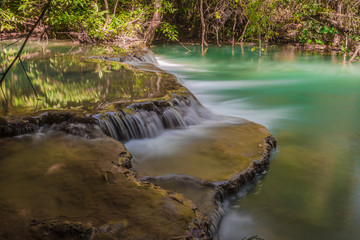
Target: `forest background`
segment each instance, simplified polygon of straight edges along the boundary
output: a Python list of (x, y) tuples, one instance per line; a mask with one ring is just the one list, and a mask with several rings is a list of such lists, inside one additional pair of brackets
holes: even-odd
[[(186, 0), (52, 0), (51, 5), (35, 32), (35, 36), (42, 39), (71, 39), (84, 43), (107, 42), (125, 42), (142, 41), (148, 45), (152, 44), (154, 40), (161, 41), (171, 41), (201, 43), (206, 46), (208, 42), (217, 44), (228, 43), (255, 42), (260, 45), (289, 43), (301, 46), (309, 46), (352, 54), (355, 58), (360, 49), (360, 0)], [(45, 5), (49, 1), (39, 0), (0, 0), (0, 39), (18, 38), (25, 35), (32, 28)]]

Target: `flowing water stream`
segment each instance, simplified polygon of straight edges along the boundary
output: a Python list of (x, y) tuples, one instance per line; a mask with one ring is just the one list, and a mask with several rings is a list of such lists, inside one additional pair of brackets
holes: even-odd
[[(202, 178), (234, 174), (232, 168), (222, 173), (218, 160), (226, 161), (227, 157), (220, 152), (223, 146), (222, 140), (237, 144), (240, 136), (232, 133), (232, 124), (244, 124), (244, 120), (225, 116), (245, 118), (266, 126), (277, 139), (279, 150), (274, 156), (268, 173), (253, 186), (246, 187), (223, 203), (225, 214), (220, 224), (217, 239), (222, 240), (240, 239), (256, 235), (265, 239), (357, 239), (360, 233), (360, 147), (360, 67), (356, 64), (341, 64), (341, 58), (334, 56), (326, 56), (297, 51), (289, 47), (275, 47), (260, 53), (257, 48), (236, 46), (210, 47), (202, 57), (199, 46), (190, 46), (190, 52), (179, 46), (166, 45), (154, 47), (160, 67), (175, 74), (186, 87), (190, 89), (207, 109), (200, 106), (191, 98), (159, 114), (152, 112), (140, 111), (135, 114), (107, 113), (103, 116), (95, 116), (106, 134), (120, 140), (131, 140), (125, 145), (134, 155), (134, 165), (139, 177), (156, 176), (155, 182), (162, 186), (182, 193), (205, 210), (210, 208), (208, 199), (210, 188), (184, 176), (184, 174)], [(36, 110), (59, 109), (80, 109), (91, 111), (102, 103), (152, 98), (163, 95), (158, 86), (160, 82), (154, 75), (122, 68), (119, 64), (82, 58), (84, 53), (89, 55), (101, 53), (103, 49), (95, 47), (89, 49), (65, 43), (52, 42), (48, 44), (34, 43), (27, 46), (23, 60), (34, 85), (42, 99), (38, 101), (18, 64), (4, 85), (4, 91), (10, 102), (1, 102), (0, 110), (2, 114), (27, 113)], [(14, 154), (2, 161), (12, 167), (12, 157), (22, 156), (26, 163), (29, 150), (38, 154), (43, 147), (47, 149), (55, 148), (59, 138), (66, 146), (58, 145), (60, 152), (70, 144), (73, 151), (81, 151), (74, 146), (83, 139), (66, 136), (41, 136), (48, 141), (37, 141), (37, 148), (28, 150), (13, 144), (12, 148), (1, 148), (5, 152), (13, 149)], [(32, 165), (34, 171), (44, 172), (52, 163), (45, 161)], [(6, 64), (8, 52), (4, 51), (0, 57), (4, 62), (0, 65), (2, 69)], [(40, 134), (12, 139), (33, 139)], [(139, 64), (139, 68), (148, 69), (147, 65)], [(191, 167), (196, 159), (197, 168)], [(20, 179), (25, 185), (29, 180)], [(2, 153), (0, 160), (6, 157)]]
[[(204, 106), (216, 113), (245, 118), (265, 125), (277, 139), (279, 150), (272, 160), (269, 172), (255, 187), (240, 193), (224, 203), (225, 216), (221, 222), (218, 239), (223, 240), (233, 240), (256, 235), (265, 239), (358, 239), (360, 232), (360, 150), (360, 69), (358, 63), (342, 65), (340, 57), (302, 52), (289, 47), (275, 47), (261, 53), (255, 48), (237, 46), (210, 47), (205, 55), (201, 55), (200, 47), (190, 46), (190, 53), (180, 46), (165, 46), (154, 47), (160, 66), (178, 76), (183, 84), (193, 92)], [(164, 136), (157, 138), (156, 143), (147, 142), (143, 145), (162, 146), (157, 148), (176, 152), (176, 147), (173, 141), (175, 135), (168, 139)], [(130, 141), (129, 146), (136, 156), (136, 150)], [(188, 136), (200, 134), (192, 131)], [(161, 155), (160, 149), (155, 155)], [(180, 135), (176, 138), (186, 138)]]

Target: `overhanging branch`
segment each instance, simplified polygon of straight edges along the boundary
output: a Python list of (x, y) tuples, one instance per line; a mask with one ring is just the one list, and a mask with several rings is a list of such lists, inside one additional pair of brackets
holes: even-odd
[(51, 3), (51, 0), (49, 0), (35, 24), (27, 35), (26, 38), (23, 43), (21, 47), (13, 61), (10, 64), (1, 77), (0, 82), (0, 87), (6, 76), (14, 64), (20, 57), (23, 50), (26, 44), (36, 27), (39, 23), (45, 14), (49, 7)]

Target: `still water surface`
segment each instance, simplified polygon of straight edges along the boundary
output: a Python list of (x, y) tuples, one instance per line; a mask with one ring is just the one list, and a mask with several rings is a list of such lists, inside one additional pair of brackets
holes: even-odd
[(243, 197), (242, 193), (224, 203), (226, 214), (220, 226), (219, 240), (233, 240), (256, 235), (265, 239), (358, 239), (360, 233), (360, 149), (360, 68), (358, 64), (341, 64), (341, 57), (325, 56), (301, 52), (289, 47), (276, 47), (260, 54), (257, 50), (251, 52), (251, 47), (232, 46), (210, 47), (203, 57), (199, 47), (191, 46), (189, 52), (179, 46), (158, 46), (154, 49), (161, 67), (177, 75), (185, 85), (197, 96), (204, 106), (216, 113), (246, 118), (265, 125), (278, 140), (279, 150), (274, 157), (267, 175)]
[[(1, 86), (8, 101), (4, 100), (3, 93), (0, 91), (0, 115), (31, 113), (35, 111), (54, 109), (67, 109), (91, 111), (101, 107), (106, 103), (116, 101), (129, 101), (151, 97), (163, 96), (160, 87), (165, 81), (159, 82), (156, 75), (124, 67), (121, 63), (108, 61), (99, 61), (93, 56), (111, 54), (117, 56), (113, 49), (95, 45), (80, 45), (65, 41), (31, 41), (26, 46), (22, 54), (22, 60), (27, 73), (25, 73), (18, 60), (9, 72)], [(16, 43), (6, 48), (12, 42), (6, 41), (0, 41), (0, 73), (4, 71), (14, 58), (21, 45)], [(36, 92), (35, 94), (25, 74), (27, 74)]]

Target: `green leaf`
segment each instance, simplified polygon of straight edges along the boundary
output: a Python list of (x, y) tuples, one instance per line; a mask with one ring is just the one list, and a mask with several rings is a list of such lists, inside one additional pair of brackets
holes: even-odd
[(109, 12), (105, 10), (106, 11), (102, 11), (98, 13), (101, 17), (103, 15)]
[(324, 44), (321, 40), (317, 39), (315, 39), (315, 42), (318, 44), (324, 45)]
[(328, 28), (325, 26), (324, 26), (320, 29), (320, 33), (325, 34), (329, 32), (329, 28)]
[(220, 19), (220, 16), (218, 11), (215, 12), (216, 19)]

